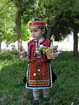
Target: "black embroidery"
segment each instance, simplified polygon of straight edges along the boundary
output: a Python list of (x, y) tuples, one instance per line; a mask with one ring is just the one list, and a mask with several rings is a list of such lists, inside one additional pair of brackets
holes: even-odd
[(34, 45), (30, 45), (29, 50), (29, 59), (31, 59), (31, 50), (33, 46)]

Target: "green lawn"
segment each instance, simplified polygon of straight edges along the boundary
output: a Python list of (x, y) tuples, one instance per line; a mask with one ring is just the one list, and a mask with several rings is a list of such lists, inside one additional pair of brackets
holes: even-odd
[[(73, 105), (79, 105), (79, 58), (77, 57), (73, 57), (73, 52), (69, 52), (65, 51), (61, 53), (57, 59), (53, 60), (51, 60), (51, 64), (53, 69), (57, 76), (57, 79), (53, 85), (53, 86), (50, 90), (50, 100), (46, 102), (45, 101), (43, 97), (42, 91), (40, 91), (40, 105), (53, 105), (54, 102), (54, 105), (70, 105), (73, 101), (75, 104)], [(33, 101), (33, 99), (32, 90), (25, 89), (24, 82), (23, 84), (23, 79), (26, 73), (28, 61), (23, 59), (19, 59), (17, 55), (14, 55), (9, 52), (10, 53), (5, 53), (1, 56), (0, 57), (0, 105), (32, 105)]]

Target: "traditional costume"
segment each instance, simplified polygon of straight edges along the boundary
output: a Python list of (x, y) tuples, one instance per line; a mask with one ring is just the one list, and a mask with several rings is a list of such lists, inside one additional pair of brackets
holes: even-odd
[[(47, 59), (46, 55), (36, 49), (39, 49), (40, 45), (46, 46), (49, 47), (51, 42), (49, 41), (51, 40), (46, 39), (45, 40), (43, 36), (41, 39), (38, 40), (40, 41), (36, 41), (32, 40), (28, 43), (28, 61), (30, 62), (28, 66), (27, 75), (27, 79), (26, 88), (31, 89), (41, 89), (48, 88), (52, 87), (52, 72), (51, 67), (50, 60)], [(40, 43), (41, 42), (43, 43)]]
[[(50, 61), (50, 59), (47, 59), (46, 54), (43, 54), (43, 52), (39, 51), (39, 47), (42, 46), (51, 47), (49, 46), (53, 47), (53, 46), (52, 42), (48, 39), (46, 39), (43, 37), (38, 40), (30, 40), (28, 43), (27, 54), (28, 52), (28, 60), (29, 62), (27, 71), (25, 80), (26, 82), (26, 83), (25, 87), (28, 89), (33, 89), (34, 100), (39, 100), (39, 89), (43, 89), (43, 93), (45, 98), (48, 97), (49, 97), (49, 88), (51, 88), (53, 83), (56, 78), (56, 76), (53, 71), (53, 77), (52, 76), (52, 71)], [(45, 30), (45, 22), (41, 21), (34, 21), (30, 23), (29, 26), (30, 27), (32, 28), (34, 26), (41, 26), (39, 27), (43, 26)], [(52, 78), (54, 77), (54, 81)]]
[[(46, 54), (43, 54), (43, 52), (41, 52), (38, 50), (40, 46), (44, 46), (48, 47), (52, 46), (53, 48), (53, 46), (52, 42), (48, 39), (46, 39), (43, 37), (38, 40), (30, 40), (28, 43), (28, 50), (27, 48), (28, 58), (29, 63), (28, 66), (26, 79), (27, 81), (25, 87), (28, 89), (47, 89), (52, 87), (53, 80), (52, 79), (52, 71), (50, 61), (51, 60), (47, 59)], [(34, 21), (29, 24), (30, 27), (37, 26), (44, 26), (45, 28), (45, 22), (41, 21), (35, 21), (34, 23)], [(56, 79), (56, 77), (54, 73), (55, 78), (53, 79)]]

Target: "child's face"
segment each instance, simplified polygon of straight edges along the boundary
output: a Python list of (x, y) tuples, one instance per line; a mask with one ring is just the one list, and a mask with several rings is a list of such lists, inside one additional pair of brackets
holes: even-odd
[(31, 34), (35, 41), (36, 40), (37, 40), (43, 37), (44, 32), (45, 34), (45, 29), (42, 30), (35, 26), (31, 28), (30, 27)]

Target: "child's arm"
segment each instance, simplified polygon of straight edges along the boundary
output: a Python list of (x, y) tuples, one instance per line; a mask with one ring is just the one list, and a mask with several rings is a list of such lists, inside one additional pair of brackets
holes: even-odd
[(28, 42), (25, 49), (24, 47), (25, 51), (24, 49), (21, 53), (20, 51), (21, 58), (26, 59), (28, 58)]
[[(52, 59), (56, 59), (61, 52), (61, 49), (59, 48), (57, 48), (57, 52), (55, 51), (54, 53), (50, 54), (51, 58)], [(52, 48), (53, 47), (53, 43), (51, 41), (50, 47)]]
[(19, 53), (23, 56), (21, 57), (25, 59), (26, 57), (27, 59), (27, 51), (23, 50), (25, 51), (23, 51)]
[(51, 55), (50, 53), (51, 59), (56, 59), (58, 57), (57, 53), (52, 53)]

